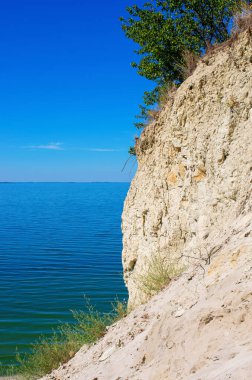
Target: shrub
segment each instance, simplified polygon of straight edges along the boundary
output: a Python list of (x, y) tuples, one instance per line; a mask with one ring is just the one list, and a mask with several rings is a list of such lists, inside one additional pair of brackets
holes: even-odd
[(132, 62), (132, 66), (137, 69), (138, 74), (146, 78), (155, 82), (156, 86), (153, 90), (145, 93), (144, 98), (144, 102), (147, 106), (156, 104), (159, 100), (159, 89), (167, 82), (181, 83), (183, 80), (179, 66), (183, 61), (183, 52), (187, 50), (200, 55), (204, 54), (208, 43), (212, 45), (226, 41), (230, 35), (230, 25), (235, 11), (240, 10), (243, 3), (247, 5), (251, 5), (251, 0), (243, 0), (242, 5), (240, 0), (210, 0), (206, 1), (198, 0), (151, 0), (142, 4), (141, 6), (135, 5), (127, 7), (127, 17), (121, 17), (122, 28), (127, 38), (131, 39), (138, 45), (135, 51), (137, 58), (135, 62)]
[(130, 146), (128, 152), (130, 156), (136, 156), (136, 150), (135, 146)]
[(61, 325), (53, 335), (49, 338), (45, 338), (41, 337), (37, 342), (32, 345), (30, 354), (25, 354), (22, 358), (19, 354), (16, 359), (20, 365), (18, 372), (22, 378), (31, 379), (39, 378), (57, 368), (61, 364), (65, 363), (72, 358), (79, 349), (84, 341), (72, 331), (71, 327), (66, 325)]
[(108, 313), (102, 313), (98, 311), (86, 300), (86, 307), (87, 311), (72, 311), (75, 323), (71, 324), (61, 324), (51, 337), (42, 337), (35, 343), (31, 346), (31, 352), (22, 356), (18, 354), (17, 359), (20, 365), (18, 368), (18, 373), (22, 378), (29, 379), (35, 379), (43, 376), (70, 360), (81, 347), (83, 344), (92, 344), (105, 335), (108, 326), (127, 315), (127, 309), (126, 304), (118, 301), (112, 304), (112, 311)]

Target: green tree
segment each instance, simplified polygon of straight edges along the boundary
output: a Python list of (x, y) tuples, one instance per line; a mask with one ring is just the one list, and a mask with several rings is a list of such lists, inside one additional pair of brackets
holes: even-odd
[[(225, 41), (229, 37), (232, 14), (242, 6), (240, 0), (173, 0), (165, 1), (151, 0), (144, 4), (142, 8), (136, 5), (127, 8), (128, 18), (121, 18), (122, 27), (127, 37), (139, 45), (139, 49), (134, 51), (140, 58), (137, 62), (133, 62), (132, 66), (137, 69), (139, 75), (155, 82), (156, 86), (152, 91), (144, 93), (144, 103), (148, 106), (155, 104), (159, 100), (161, 89), (168, 83), (173, 83), (180, 84), (183, 80), (183, 74), (181, 68), (185, 51), (201, 55), (205, 50), (208, 45)], [(136, 123), (136, 127), (142, 127), (145, 123)], [(251, 0), (247, 0), (245, 3), (251, 4)], [(140, 118), (143, 114), (143, 110), (141, 110)]]

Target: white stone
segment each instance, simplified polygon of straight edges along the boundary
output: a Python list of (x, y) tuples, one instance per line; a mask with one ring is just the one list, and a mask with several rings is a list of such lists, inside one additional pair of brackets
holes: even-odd
[(184, 315), (185, 311), (183, 308), (180, 308), (175, 312), (174, 317), (177, 318), (178, 318)]
[(116, 346), (113, 346), (111, 347), (103, 353), (99, 359), (99, 361), (104, 361), (110, 357), (116, 350), (117, 349)]

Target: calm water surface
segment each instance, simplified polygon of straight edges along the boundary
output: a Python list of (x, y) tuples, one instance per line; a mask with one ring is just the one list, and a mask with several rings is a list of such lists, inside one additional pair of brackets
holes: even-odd
[(49, 334), (60, 321), (71, 321), (71, 309), (84, 309), (83, 294), (87, 295), (100, 311), (108, 311), (116, 295), (120, 299), (125, 299), (127, 294), (122, 277), (121, 254), (121, 215), (123, 203), (130, 184), (123, 183), (80, 183), (56, 184), (51, 183), (9, 184), (0, 184), (0, 360), (2, 368), (15, 360), (16, 348), (21, 352), (26, 351), (31, 343), (42, 334)]

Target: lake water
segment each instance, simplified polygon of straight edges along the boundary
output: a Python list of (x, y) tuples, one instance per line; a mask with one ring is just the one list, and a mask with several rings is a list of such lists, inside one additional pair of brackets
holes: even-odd
[(15, 362), (16, 350), (23, 352), (42, 334), (48, 334), (61, 322), (71, 321), (71, 309), (83, 309), (85, 294), (100, 311), (108, 311), (111, 307), (111, 303), (117, 296), (120, 300), (128, 298), (122, 277), (121, 252), (122, 248), (121, 223), (121, 216), (124, 200), (129, 187), (127, 183), (1, 183), (0, 188), (0, 360), (2, 369), (10, 363)]

